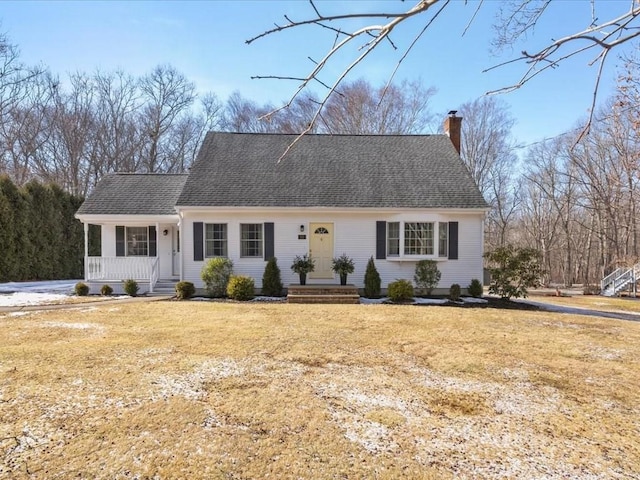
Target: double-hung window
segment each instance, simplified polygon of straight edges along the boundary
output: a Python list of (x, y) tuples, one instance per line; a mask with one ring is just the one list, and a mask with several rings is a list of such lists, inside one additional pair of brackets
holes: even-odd
[(240, 257), (263, 257), (263, 224), (240, 224)]
[(205, 224), (205, 257), (228, 257), (228, 247), (227, 224)]
[(448, 222), (439, 222), (438, 227), (439, 225), (439, 234), (438, 253), (439, 257), (448, 257), (448, 236), (449, 226)]
[(387, 222), (387, 255), (392, 257), (396, 257), (400, 255), (400, 222)]
[(149, 239), (148, 237), (149, 231), (148, 227), (126, 227), (126, 256), (148, 256), (149, 252)]

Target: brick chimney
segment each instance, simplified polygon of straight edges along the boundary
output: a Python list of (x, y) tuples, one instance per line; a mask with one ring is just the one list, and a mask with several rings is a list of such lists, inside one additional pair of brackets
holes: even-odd
[(461, 150), (461, 131), (462, 117), (456, 117), (457, 110), (451, 110), (445, 119), (444, 124), (444, 131), (446, 135), (448, 135), (453, 145), (459, 154)]

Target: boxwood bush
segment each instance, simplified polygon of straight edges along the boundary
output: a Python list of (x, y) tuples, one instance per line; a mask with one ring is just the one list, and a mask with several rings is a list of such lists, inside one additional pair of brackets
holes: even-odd
[(389, 299), (395, 302), (406, 302), (411, 300), (414, 296), (414, 289), (412, 284), (407, 280), (400, 279), (402, 280), (397, 280), (389, 284), (387, 289)]
[(78, 282), (75, 286), (74, 291), (75, 289), (75, 294), (78, 296), (86, 296), (89, 294), (90, 288), (89, 286), (82, 282)]
[(113, 289), (110, 285), (106, 284), (101, 287), (101, 295), (105, 296), (109, 296), (113, 294)]
[(195, 293), (195, 285), (191, 282), (186, 281), (182, 281), (175, 284), (176, 297), (180, 300), (191, 298)]
[(227, 289), (227, 296), (232, 299), (240, 301), (244, 301), (251, 300), (254, 296), (255, 286), (254, 281), (251, 277), (239, 275), (230, 277), (228, 284)]

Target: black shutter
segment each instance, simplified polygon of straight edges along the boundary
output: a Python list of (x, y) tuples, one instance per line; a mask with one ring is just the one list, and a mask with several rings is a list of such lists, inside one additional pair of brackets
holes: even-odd
[(376, 221), (376, 259), (386, 259), (386, 239), (387, 221)]
[(125, 256), (125, 226), (116, 226), (116, 256), (121, 257)]
[(149, 240), (148, 256), (153, 257), (157, 256), (157, 231), (155, 226), (148, 226), (148, 242)]
[(268, 222), (264, 224), (264, 260), (268, 260), (274, 256), (274, 222)]
[(458, 260), (458, 222), (449, 222), (449, 239), (448, 237), (449, 245), (449, 253), (448, 258), (454, 260)]
[(194, 261), (200, 261), (204, 260), (203, 245), (203, 222), (193, 222), (193, 231)]

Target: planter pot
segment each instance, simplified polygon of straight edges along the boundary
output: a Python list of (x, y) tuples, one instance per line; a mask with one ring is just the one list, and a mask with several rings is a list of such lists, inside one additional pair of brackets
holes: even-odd
[(306, 285), (306, 273), (300, 273), (299, 276), (300, 281), (300, 285)]
[(345, 285), (347, 284), (347, 274), (340, 274), (340, 285), (344, 286)]

